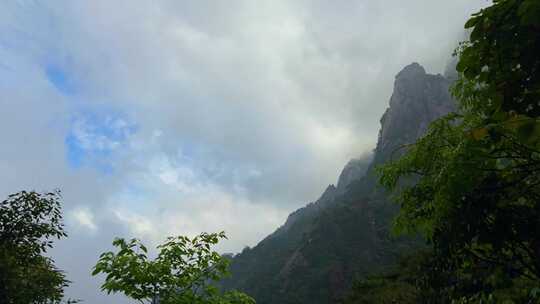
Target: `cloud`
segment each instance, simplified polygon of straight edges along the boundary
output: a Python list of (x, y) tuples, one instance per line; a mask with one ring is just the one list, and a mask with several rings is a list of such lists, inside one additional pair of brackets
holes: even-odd
[(71, 211), (68, 215), (68, 220), (73, 219), (77, 225), (88, 230), (89, 232), (93, 233), (97, 232), (98, 227), (96, 226), (93, 213), (87, 208), (85, 207), (78, 207), (80, 208), (72, 209)]
[(65, 143), (68, 162), (73, 168), (79, 168), (84, 165), (88, 165), (98, 167), (104, 172), (111, 172), (113, 169), (111, 163), (120, 151), (125, 150), (124, 145), (131, 135), (135, 133), (137, 129), (136, 126), (128, 122), (118, 114), (108, 111), (104, 113), (95, 113), (86, 109), (71, 119), (70, 129), (69, 133), (65, 136)]
[[(145, 176), (138, 176), (127, 182), (132, 188), (111, 197), (108, 205), (117, 219), (121, 222), (132, 235), (145, 238), (156, 245), (163, 241), (165, 236), (178, 234), (194, 236), (203, 231), (211, 232), (226, 231), (230, 241), (226, 242), (218, 247), (221, 251), (236, 252), (239, 244), (251, 244), (263, 238), (268, 232), (268, 227), (278, 227), (288, 214), (286, 210), (275, 208), (270, 201), (253, 203), (249, 198), (245, 187), (242, 182), (227, 188), (205, 174), (206, 168), (198, 168), (183, 161), (184, 157), (180, 156), (175, 160), (168, 159), (164, 154), (150, 160), (147, 164), (148, 170), (143, 171)], [(257, 172), (247, 172), (246, 175), (257, 175)], [(153, 204), (144, 204), (150, 200)]]
[(60, 242), (52, 253), (74, 282), (68, 293), (93, 304), (121, 301), (98, 294), (99, 279), (89, 278), (89, 270), (100, 252), (107, 251), (114, 236), (139, 237), (155, 245), (172, 233), (193, 235), (202, 231), (226, 231), (230, 239), (219, 248), (230, 253), (255, 244), (282, 223), (289, 212), (317, 198), (327, 184), (334, 183), (344, 163), (374, 148), (381, 114), (387, 106), (395, 74), (405, 65), (418, 60), (431, 72), (442, 72), (448, 57), (462, 35), (462, 26), (468, 15), (488, 1), (442, 1), (418, 0), (405, 2), (396, 0), (335, 2), (321, 1), (133, 1), (114, 1), (97, 0), (56, 3), (17, 1), (0, 3), (0, 79), (1, 105), (0, 194), (4, 196), (21, 189), (63, 189), (70, 239)]

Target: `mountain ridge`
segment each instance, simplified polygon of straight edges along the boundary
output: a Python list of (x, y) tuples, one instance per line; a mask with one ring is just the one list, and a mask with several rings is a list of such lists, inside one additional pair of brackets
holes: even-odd
[(284, 224), (254, 247), (243, 251), (231, 259), (232, 276), (223, 282), (226, 289), (234, 288), (252, 294), (259, 304), (274, 303), (330, 303), (343, 296), (354, 276), (363, 276), (393, 263), (402, 252), (419, 245), (417, 240), (403, 238), (394, 240), (388, 233), (391, 220), (397, 211), (397, 206), (389, 201), (387, 194), (377, 186), (375, 172), (376, 166), (390, 159), (400, 146), (413, 142), (425, 132), (431, 121), (455, 109), (449, 90), (451, 81), (440, 75), (427, 74), (424, 68), (417, 63), (412, 63), (401, 70), (396, 76), (388, 108), (382, 116), (377, 146), (369, 157), (353, 159), (346, 164), (337, 181), (337, 186), (329, 185), (319, 199), (291, 213)]

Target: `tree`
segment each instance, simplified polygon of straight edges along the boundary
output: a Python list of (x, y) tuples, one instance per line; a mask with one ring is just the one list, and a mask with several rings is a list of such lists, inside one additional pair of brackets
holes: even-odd
[(113, 245), (119, 249), (117, 253), (111, 252), (103, 253), (96, 265), (92, 274), (96, 275), (101, 273), (106, 274), (106, 279), (102, 286), (102, 290), (108, 293), (120, 292), (131, 298), (143, 303), (202, 303), (229, 304), (255, 304), (254, 300), (245, 294), (234, 291), (221, 295), (215, 287), (211, 285), (212, 281), (217, 281), (227, 274), (228, 261), (210, 248), (224, 238), (226, 234), (222, 233), (203, 233), (193, 238), (183, 236), (169, 237), (165, 243), (157, 247), (159, 253), (154, 260), (148, 259), (148, 249), (138, 240), (133, 238), (129, 241), (119, 238), (114, 240)]
[(54, 238), (59, 239), (67, 236), (62, 222), (61, 207), (61, 196), (59, 191), (44, 193), (22, 191), (17, 193), (9, 195), (7, 199), (0, 203), (0, 302), (21, 304), (30, 303), (56, 303), (61, 301), (63, 297), (63, 290), (68, 284), (64, 273), (55, 267), (53, 260), (43, 255), (47, 249), (52, 247)]
[(536, 0), (495, 0), (491, 6), (474, 15), (465, 26), (471, 30), (470, 41), (463, 43), (457, 51), (459, 58), (457, 68), (460, 76), (453, 90), (460, 110), (434, 122), (425, 136), (409, 147), (402, 158), (380, 168), (382, 185), (396, 191), (401, 210), (395, 223), (397, 232), (421, 232), (433, 246), (434, 256), (439, 271), (448, 273), (450, 281), (438, 291), (449, 298), (479, 301), (495, 294), (497, 290), (519, 283), (535, 291), (540, 284), (540, 23), (540, 2)]

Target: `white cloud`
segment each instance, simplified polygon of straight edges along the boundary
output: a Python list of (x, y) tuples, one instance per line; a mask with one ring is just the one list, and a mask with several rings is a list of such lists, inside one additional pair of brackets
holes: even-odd
[(93, 233), (97, 232), (98, 228), (96, 224), (95, 223), (94, 216), (92, 212), (89, 208), (85, 207), (78, 207), (70, 211), (68, 216), (80, 227), (84, 228), (90, 232)]
[(151, 221), (143, 215), (133, 213), (128, 210), (113, 210), (114, 214), (119, 221), (127, 225), (130, 230), (133, 234), (142, 238), (155, 238), (158, 231), (156, 231), (154, 222)]
[[(239, 183), (226, 188), (204, 172), (208, 171), (213, 172), (216, 168), (201, 167), (188, 161), (180, 152), (175, 159), (162, 155), (148, 159), (146, 163), (141, 165), (139, 173), (126, 177), (125, 184), (128, 188), (111, 197), (106, 204), (107, 208), (101, 211), (105, 214), (112, 213), (117, 221), (129, 230), (129, 237), (139, 237), (155, 245), (163, 241), (168, 236), (179, 234), (193, 236), (201, 232), (213, 232), (226, 231), (230, 240), (219, 246), (220, 251), (235, 252), (245, 245), (253, 246), (272, 230), (285, 221), (289, 209), (273, 206), (272, 201), (254, 202), (247, 196), (245, 186)], [(257, 178), (261, 174), (253, 169), (235, 173), (245, 178)], [(150, 145), (146, 149), (152, 149)]]

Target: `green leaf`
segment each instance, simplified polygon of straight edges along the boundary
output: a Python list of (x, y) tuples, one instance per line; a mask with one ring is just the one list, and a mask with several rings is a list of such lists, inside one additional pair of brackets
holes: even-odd
[(484, 138), (488, 135), (489, 131), (487, 127), (481, 127), (483, 128), (478, 128), (474, 129), (471, 131), (470, 132), (471, 137), (475, 140), (480, 140)]

